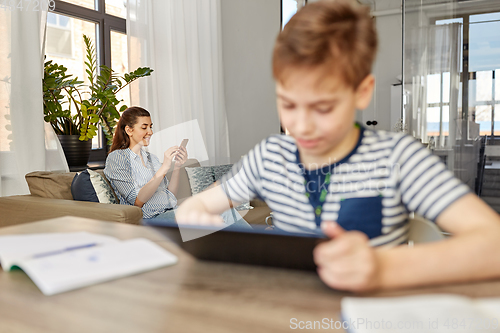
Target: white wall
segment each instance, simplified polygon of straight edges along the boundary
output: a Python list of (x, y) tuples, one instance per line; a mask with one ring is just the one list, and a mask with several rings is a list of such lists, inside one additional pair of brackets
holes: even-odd
[[(271, 59), (274, 42), (279, 30), (280, 0), (222, 0), (222, 32), (225, 96), (229, 130), (231, 162), (235, 162), (257, 143), (270, 134), (279, 133), (279, 123), (275, 102), (274, 84), (271, 73)], [(366, 126), (366, 121), (375, 119), (379, 122), (375, 129), (391, 130), (394, 124), (391, 118), (391, 88), (401, 73), (401, 14), (395, 10), (399, 9), (400, 1), (379, 1), (372, 8), (377, 16), (376, 21), (379, 38), (379, 50), (374, 67), (374, 72), (377, 82), (375, 95), (369, 108), (359, 113), (357, 119)]]
[(402, 24), (401, 13), (396, 14), (376, 16), (376, 25), (379, 41), (379, 48), (375, 63), (373, 67), (373, 73), (376, 79), (376, 86), (372, 102), (366, 110), (362, 111), (359, 118), (365, 126), (367, 120), (377, 120), (378, 126), (369, 126), (381, 130), (392, 130), (395, 121), (391, 119), (391, 89), (392, 85), (398, 83), (397, 76), (401, 77), (402, 49)]
[(264, 138), (280, 131), (279, 121), (276, 109), (275, 89), (271, 71), (271, 58), (275, 39), (280, 29), (280, 0), (222, 0), (222, 37), (225, 97), (229, 131), (231, 162), (235, 162)]

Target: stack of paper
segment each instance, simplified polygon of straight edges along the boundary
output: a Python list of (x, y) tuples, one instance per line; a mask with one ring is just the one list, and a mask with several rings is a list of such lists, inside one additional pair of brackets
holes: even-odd
[(59, 233), (24, 235), (0, 236), (0, 263), (5, 272), (16, 266), (22, 269), (33, 281), (45, 295), (50, 295), (142, 272), (177, 263), (177, 257), (150, 241), (142, 238), (122, 241), (112, 237), (82, 232), (77, 233)]
[(347, 297), (343, 298), (341, 303), (343, 328), (348, 332), (364, 333), (373, 332), (402, 332), (406, 333), (419, 332), (500, 332), (500, 298), (487, 298), (473, 299), (462, 296), (447, 294), (439, 295), (424, 295), (390, 298), (361, 298)]

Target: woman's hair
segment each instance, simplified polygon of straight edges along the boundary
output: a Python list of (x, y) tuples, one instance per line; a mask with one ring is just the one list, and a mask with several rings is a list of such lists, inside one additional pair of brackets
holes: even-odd
[(125, 130), (126, 126), (133, 128), (138, 121), (138, 117), (150, 117), (150, 113), (143, 108), (135, 106), (126, 109), (122, 114), (117, 124), (113, 139), (113, 142), (109, 152), (110, 153), (115, 150), (120, 149), (125, 149), (129, 147), (130, 143), (130, 139), (128, 135)]
[(377, 48), (377, 35), (374, 20), (370, 15), (368, 7), (359, 5), (355, 0), (325, 0), (306, 5), (293, 16), (278, 36), (273, 53), (273, 77), (282, 84), (286, 84), (286, 80), (291, 71), (298, 68), (309, 68), (320, 67), (324, 69), (324, 79), (333, 75), (341, 78), (344, 84), (357, 88), (364, 78), (370, 74)]

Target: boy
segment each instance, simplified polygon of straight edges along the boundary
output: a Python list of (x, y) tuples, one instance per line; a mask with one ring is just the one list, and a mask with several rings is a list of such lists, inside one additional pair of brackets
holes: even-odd
[[(216, 223), (220, 220), (216, 215), (227, 209), (228, 199), (235, 205), (250, 198), (261, 197), (273, 211), (275, 227), (291, 231), (311, 231), (319, 228), (333, 240), (318, 245), (314, 252), (319, 275), (325, 283), (333, 288), (357, 291), (475, 280), (500, 276), (500, 217), (473, 194), (428, 150), (412, 138), (403, 134), (365, 129), (355, 123), (355, 110), (369, 106), (375, 79), (370, 73), (377, 45), (374, 23), (367, 9), (347, 0), (317, 2), (307, 5), (292, 18), (277, 39), (273, 56), (273, 74), (276, 81), (278, 111), (283, 127), (289, 131), (290, 136), (276, 135), (265, 139), (246, 155), (222, 181), (222, 185), (190, 198), (177, 210), (178, 223)], [(413, 247), (401, 246), (407, 239), (409, 212), (415, 212), (436, 223), (455, 236), (441, 242), (424, 244)]]

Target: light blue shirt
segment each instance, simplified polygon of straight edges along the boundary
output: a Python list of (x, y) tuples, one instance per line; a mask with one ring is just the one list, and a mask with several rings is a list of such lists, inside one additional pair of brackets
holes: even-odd
[[(151, 180), (161, 166), (159, 159), (154, 155), (142, 149), (140, 152), (146, 165), (144, 166), (139, 155), (138, 155), (128, 148), (113, 151), (107, 156), (104, 173), (111, 184), (121, 204), (128, 205), (134, 205), (137, 196), (141, 188)], [(168, 190), (168, 181), (165, 176), (153, 196), (143, 205), (142, 209), (144, 218), (152, 218), (166, 211), (176, 207), (177, 200), (174, 194)]]

